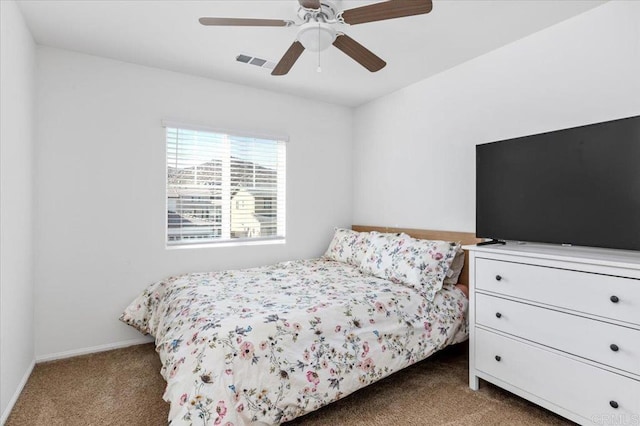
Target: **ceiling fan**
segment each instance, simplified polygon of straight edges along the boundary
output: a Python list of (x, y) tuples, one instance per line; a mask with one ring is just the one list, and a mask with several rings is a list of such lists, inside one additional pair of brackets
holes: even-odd
[(240, 18), (203, 17), (198, 20), (204, 26), (250, 26), (281, 27), (300, 26), (296, 39), (272, 71), (271, 75), (284, 75), (288, 73), (305, 49), (318, 52), (323, 50), (333, 45), (371, 72), (376, 72), (386, 66), (386, 62), (359, 43), (345, 34), (335, 29), (333, 24), (348, 24), (352, 25), (429, 13), (432, 9), (432, 0), (390, 0), (359, 7), (338, 12), (332, 4), (324, 0), (298, 0), (299, 5), (298, 16), (303, 22), (298, 22), (291, 20)]

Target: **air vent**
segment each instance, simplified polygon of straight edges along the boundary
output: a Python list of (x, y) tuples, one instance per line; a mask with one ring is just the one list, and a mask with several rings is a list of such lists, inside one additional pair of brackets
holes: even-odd
[(275, 68), (276, 62), (246, 54), (239, 54), (236, 58), (237, 61), (243, 63), (263, 68), (266, 68), (271, 70)]
[(241, 54), (236, 57), (236, 60), (243, 63), (248, 63), (250, 62), (252, 58), (251, 56), (243, 55)]

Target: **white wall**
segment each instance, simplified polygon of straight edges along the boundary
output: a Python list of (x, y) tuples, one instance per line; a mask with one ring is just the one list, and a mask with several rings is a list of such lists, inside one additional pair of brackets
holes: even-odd
[(4, 422), (33, 366), (34, 356), (33, 250), (32, 213), (34, 207), (33, 196), (33, 137), (35, 62), (35, 44), (14, 1), (0, 1), (0, 377), (0, 423)]
[[(281, 260), (319, 256), (324, 251), (332, 235), (333, 226), (351, 224), (351, 172), (352, 110), (346, 108), (205, 79), (51, 48), (38, 48), (37, 142), (36, 287), (36, 354), (39, 359), (140, 338), (140, 334), (117, 320), (123, 308), (150, 283), (169, 275), (192, 271), (214, 270), (262, 265)], [(165, 250), (165, 139), (161, 121), (165, 118), (222, 128), (290, 135), (287, 152), (287, 245)]]
[(440, 74), (358, 108), (354, 116), (354, 223), (467, 231), (475, 231), (475, 148), (476, 144), (636, 115), (640, 115), (640, 1), (617, 1), (606, 4)]

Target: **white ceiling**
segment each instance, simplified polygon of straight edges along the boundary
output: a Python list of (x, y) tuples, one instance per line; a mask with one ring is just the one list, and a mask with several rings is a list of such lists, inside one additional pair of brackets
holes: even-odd
[[(443, 71), (604, 3), (597, 0), (434, 0), (433, 12), (423, 15), (351, 26), (339, 25), (339, 29), (364, 45), (389, 63), (384, 69), (372, 74), (334, 47), (320, 53), (322, 72), (317, 72), (318, 54), (306, 51), (286, 76), (270, 76), (270, 70), (236, 62), (235, 57), (242, 52), (277, 62), (295, 39), (298, 27), (205, 27), (198, 23), (199, 16), (295, 19), (298, 3), (294, 0), (161, 1), (18, 0), (19, 5), (37, 43), (138, 64), (206, 77), (350, 106), (356, 106)], [(333, 4), (340, 10), (347, 9), (374, 2), (368, 1), (334, 0)]]

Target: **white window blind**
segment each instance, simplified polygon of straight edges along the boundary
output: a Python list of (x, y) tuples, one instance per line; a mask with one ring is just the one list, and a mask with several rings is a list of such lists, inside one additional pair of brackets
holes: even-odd
[(286, 145), (284, 141), (263, 138), (240, 136), (205, 130), (188, 129), (166, 126), (167, 159), (167, 244), (173, 246), (178, 245), (236, 241), (253, 241), (261, 239), (283, 239), (285, 235), (285, 193)]

